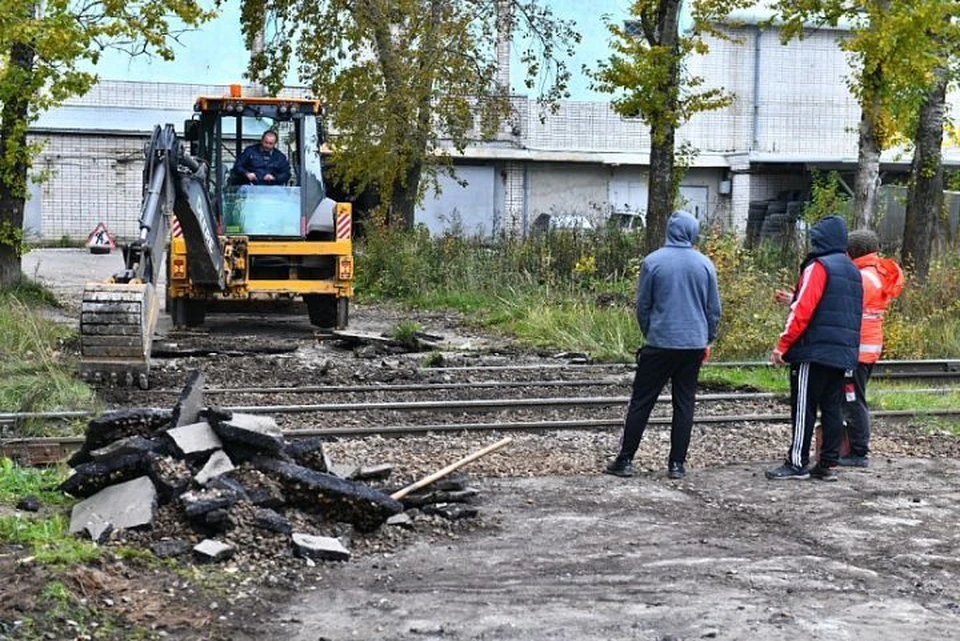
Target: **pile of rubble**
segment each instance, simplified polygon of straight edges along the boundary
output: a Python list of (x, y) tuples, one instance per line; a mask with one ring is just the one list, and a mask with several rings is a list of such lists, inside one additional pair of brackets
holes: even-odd
[[(272, 417), (228, 412), (203, 404), (203, 375), (193, 372), (173, 410), (149, 408), (111, 412), (89, 422), (82, 448), (68, 461), (73, 472), (61, 485), (62, 492), (83, 499), (72, 508), (70, 532), (84, 533), (99, 543), (115, 537), (146, 543), (161, 558), (192, 553), (198, 561), (222, 561), (240, 552), (250, 556), (295, 555), (312, 559), (349, 560), (348, 532), (370, 533), (383, 526), (412, 527), (417, 514), (435, 514), (453, 520), (476, 516), (478, 510), (468, 503), (478, 492), (466, 486), (466, 476), (448, 477), (417, 492), (398, 491), (385, 485), (393, 466), (385, 465), (347, 469), (335, 466), (325, 454), (321, 438), (287, 440)], [(238, 550), (238, 545), (263, 549)]]

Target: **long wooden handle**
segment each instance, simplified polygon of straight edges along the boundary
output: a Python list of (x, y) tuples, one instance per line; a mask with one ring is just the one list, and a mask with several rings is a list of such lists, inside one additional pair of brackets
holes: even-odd
[(473, 453), (397, 491), (390, 495), (393, 499), (398, 500), (410, 493), (416, 490), (426, 486), (438, 480), (469, 463), (477, 459), (501, 448), (512, 441), (512, 437), (507, 437), (499, 441)]

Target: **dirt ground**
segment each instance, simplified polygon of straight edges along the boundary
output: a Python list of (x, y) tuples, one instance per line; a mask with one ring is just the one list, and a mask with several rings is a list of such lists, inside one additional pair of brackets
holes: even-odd
[(958, 620), (958, 469), (957, 461), (901, 460), (878, 462), (871, 470), (844, 473), (839, 483), (765, 481), (761, 462), (697, 471), (678, 484), (657, 475), (625, 480), (601, 475), (501, 480), (485, 485), (485, 511), (500, 521), (497, 528), (478, 532), (438, 550), (433, 543), (419, 544), (388, 557), (330, 568), (316, 589), (302, 594), (275, 620), (283, 631), (276, 637), (301, 641), (360, 639), (498, 640), (673, 639), (956, 639)]
[[(425, 533), (400, 549), (364, 555), (347, 563), (325, 564), (281, 584), (287, 590), (269, 600), (238, 600), (221, 628), (201, 632), (172, 628), (166, 638), (274, 639), (296, 641), (394, 640), (445, 641), (647, 640), (740, 639), (863, 639), (918, 640), (956, 638), (960, 623), (960, 467), (958, 459), (875, 456), (867, 470), (842, 470), (839, 482), (796, 481), (768, 482), (762, 471), (775, 461), (758, 456), (731, 464), (694, 467), (684, 481), (667, 481), (658, 463), (633, 479), (621, 479), (579, 469), (574, 475), (474, 479), (480, 493), (481, 524), (464, 533)], [(68, 293), (76, 287), (63, 273), (89, 274), (106, 263), (82, 251), (46, 250), (27, 254), (23, 270)], [(196, 615), (215, 620), (208, 600), (195, 603)], [(729, 438), (746, 439), (741, 450), (750, 451), (750, 430), (735, 430)], [(70, 270), (55, 268), (58, 261), (85, 266)], [(692, 458), (698, 446), (696, 434), (691, 447)]]

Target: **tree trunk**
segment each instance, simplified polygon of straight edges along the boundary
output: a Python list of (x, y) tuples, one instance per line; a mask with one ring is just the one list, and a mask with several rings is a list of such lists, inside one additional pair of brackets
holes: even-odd
[(417, 194), (422, 172), (422, 163), (411, 160), (408, 164), (402, 182), (395, 183), (392, 198), (393, 218), (406, 230), (414, 229), (415, 221), (415, 213), (417, 201)]
[(915, 277), (921, 282), (925, 282), (929, 272), (932, 245), (936, 229), (936, 222), (943, 206), (943, 190), (942, 141), (944, 128), (945, 100), (949, 73), (944, 69), (938, 69), (936, 83), (928, 92), (919, 114), (919, 120), (914, 142), (915, 149), (911, 169), (911, 177), (907, 200), (904, 234), (901, 258), (903, 263), (911, 268)]
[(650, 167), (648, 202), (646, 220), (645, 250), (648, 254), (664, 245), (666, 234), (666, 224), (674, 206), (674, 184), (675, 162), (674, 156), (675, 128), (671, 125), (662, 128), (651, 136)]
[(660, 114), (652, 114), (650, 121), (651, 145), (649, 186), (646, 219), (645, 249), (648, 254), (662, 246), (665, 242), (667, 221), (673, 209), (675, 197), (675, 136), (678, 118), (681, 59), (679, 48), (679, 22), (680, 0), (666, 0), (660, 4), (656, 20), (656, 28), (647, 40), (652, 47), (660, 47), (672, 53), (669, 69), (659, 89), (666, 100)]
[[(0, 180), (0, 287), (12, 285), (21, 279), (21, 252), (24, 206), (27, 190), (27, 178), (29, 166), (29, 151), (27, 145), (27, 129), (30, 91), (30, 83), (23, 82), (24, 91), (6, 100), (0, 113), (0, 157), (13, 158), (10, 173)], [(33, 66), (33, 49), (22, 42), (11, 45), (9, 65), (2, 72), (9, 77), (29, 76)]]
[(854, 192), (855, 198), (851, 228), (870, 227), (876, 216), (878, 205), (879, 174), (881, 149), (876, 125), (879, 107), (875, 99), (862, 107), (859, 127), (858, 160)]

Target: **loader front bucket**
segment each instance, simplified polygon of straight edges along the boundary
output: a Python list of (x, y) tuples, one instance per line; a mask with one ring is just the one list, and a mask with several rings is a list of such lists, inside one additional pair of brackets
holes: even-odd
[(81, 312), (80, 330), (81, 352), (80, 372), (82, 379), (97, 382), (106, 382), (118, 385), (131, 385), (135, 383), (144, 390), (148, 387), (149, 364), (152, 340), (158, 317), (158, 303), (154, 285), (145, 283), (136, 284), (88, 283), (84, 290)]

